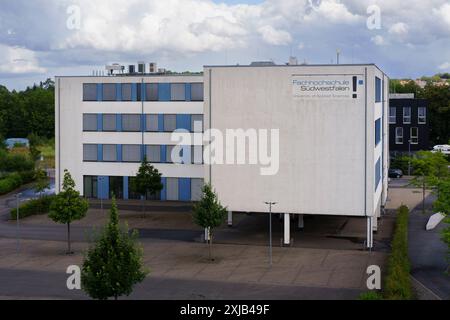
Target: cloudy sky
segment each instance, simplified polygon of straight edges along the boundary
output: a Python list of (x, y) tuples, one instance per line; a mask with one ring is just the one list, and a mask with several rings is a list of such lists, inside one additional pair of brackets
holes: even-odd
[(272, 60), (277, 63), (285, 63), (290, 55), (296, 56), (300, 62), (315, 63), (336, 63), (336, 48), (341, 50), (341, 63), (376, 63), (393, 78), (431, 75), (440, 72), (450, 72), (450, 0), (265, 0), (54, 0), (0, 0), (0, 83), (11, 89), (19, 89), (56, 75), (89, 75), (94, 70), (103, 70), (105, 64), (115, 62), (126, 64), (141, 61), (156, 61), (158, 66), (177, 71), (201, 71), (203, 65), (218, 64), (245, 64), (258, 60)]

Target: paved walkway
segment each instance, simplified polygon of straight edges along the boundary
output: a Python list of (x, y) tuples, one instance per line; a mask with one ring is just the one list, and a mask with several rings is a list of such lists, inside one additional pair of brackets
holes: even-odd
[(412, 209), (409, 221), (409, 254), (411, 261), (411, 273), (413, 277), (419, 281), (425, 286), (442, 299), (450, 300), (450, 276), (444, 272), (449, 269), (449, 263), (446, 259), (448, 252), (448, 247), (441, 239), (441, 232), (447, 225), (441, 222), (435, 229), (427, 231), (425, 228), (429, 218), (432, 214), (432, 204), (435, 199), (434, 195), (429, 195), (426, 199), (426, 203), (427, 213), (423, 215), (421, 203)]
[[(206, 244), (165, 241), (153, 241), (143, 240), (145, 265), (151, 269), (150, 279), (167, 279), (187, 281), (211, 281), (237, 285), (252, 285), (334, 289), (348, 289), (352, 294), (350, 298), (357, 298), (358, 293), (365, 290), (366, 270), (368, 265), (376, 264), (384, 267), (386, 257), (384, 253), (357, 251), (313, 249), (283, 248), (273, 248), (273, 266), (269, 269), (267, 248), (256, 246), (232, 245), (215, 245), (213, 253), (216, 261), (210, 262), (207, 258), (208, 252)], [(65, 255), (66, 244), (63, 242), (24, 240), (20, 242), (20, 252), (16, 252), (17, 244), (14, 239), (1, 239), (0, 244), (0, 269), (14, 271), (19, 273), (24, 271), (50, 273), (61, 275), (65, 273), (67, 266), (74, 264), (78, 265), (82, 264), (82, 252), (88, 246), (84, 243), (74, 243), (74, 248), (77, 254), (70, 256)], [(337, 298), (336, 290), (332, 290), (323, 298)], [(0, 289), (0, 295), (8, 295), (9, 290), (5, 289)], [(64, 282), (52, 285), (64, 286)], [(289, 289), (292, 293), (296, 289)], [(44, 288), (41, 294), (46, 293)]]

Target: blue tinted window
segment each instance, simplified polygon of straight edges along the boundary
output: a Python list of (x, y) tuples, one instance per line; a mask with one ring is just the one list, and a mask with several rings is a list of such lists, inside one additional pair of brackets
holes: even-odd
[(376, 163), (375, 168), (375, 190), (376, 190), (381, 180), (381, 159), (380, 157)]
[(381, 119), (379, 119), (375, 121), (375, 145), (378, 145), (381, 140)]
[(382, 98), (382, 96), (381, 79), (380, 79), (377, 77), (375, 77), (375, 102), (381, 102)]

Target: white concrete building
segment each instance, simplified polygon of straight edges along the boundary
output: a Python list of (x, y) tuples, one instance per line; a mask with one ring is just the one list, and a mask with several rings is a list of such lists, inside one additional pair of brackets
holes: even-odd
[[(60, 190), (64, 168), (70, 171), (81, 193), (86, 197), (107, 198), (113, 193), (123, 199), (137, 198), (129, 186), (144, 154), (162, 174), (164, 189), (155, 199), (189, 201), (199, 199), (201, 187), (205, 180), (213, 185), (222, 203), (232, 212), (268, 212), (267, 200), (277, 202), (272, 211), (284, 214), (285, 220), (284, 244), (290, 244), (290, 215), (297, 215), (300, 226), (303, 222), (303, 215), (338, 215), (367, 217), (367, 247), (373, 247), (372, 234), (387, 196), (388, 146), (388, 77), (374, 64), (360, 65), (283, 65), (257, 64), (249, 66), (205, 66), (203, 75), (178, 76), (161, 74), (140, 74), (99, 77), (56, 77), (56, 189)], [(279, 142), (273, 147), (279, 150), (279, 162), (274, 175), (261, 175), (261, 163), (228, 164), (210, 163), (217, 154), (207, 152), (208, 144), (198, 140), (182, 150), (191, 154), (190, 161), (175, 165), (170, 157), (174, 143), (170, 133), (176, 129), (185, 129), (190, 137), (203, 134), (192, 123), (204, 120), (204, 130), (217, 129), (225, 135), (228, 129), (259, 130), (278, 130)], [(249, 159), (251, 144), (245, 148), (245, 158)], [(206, 151), (202, 159), (202, 149)]]
[(184, 129), (188, 131), (187, 135), (193, 135), (195, 121), (203, 122), (203, 79), (201, 75), (192, 76), (152, 74), (135, 74), (97, 77), (56, 77), (56, 191), (60, 190), (65, 168), (71, 173), (81, 194), (87, 197), (98, 198), (109, 198), (113, 192), (117, 198), (128, 199), (140, 197), (130, 189), (131, 179), (135, 176), (144, 155), (162, 173), (164, 190), (153, 198), (164, 200), (176, 200), (189, 201), (199, 199), (204, 172), (201, 156), (202, 146), (186, 146), (185, 151), (194, 154), (200, 153), (200, 158), (192, 159), (191, 163), (174, 164), (171, 158), (171, 150), (176, 143), (171, 141), (171, 132), (177, 129)]
[(205, 96), (205, 129), (214, 128), (223, 131), (230, 129), (279, 129), (279, 171), (274, 175), (261, 175), (259, 164), (219, 164), (205, 165), (205, 179), (214, 186), (222, 202), (230, 211), (268, 212), (267, 201), (278, 202), (273, 208), (274, 212), (285, 214), (285, 230), (284, 241), (286, 245), (290, 242), (289, 222), (290, 214), (299, 215), (299, 224), (303, 225), (303, 214), (326, 215), (339, 215), (367, 217), (367, 246), (372, 247), (372, 231), (376, 229), (381, 207), (385, 204), (387, 195), (388, 145), (388, 77), (374, 65), (361, 65), (206, 66), (204, 70)]

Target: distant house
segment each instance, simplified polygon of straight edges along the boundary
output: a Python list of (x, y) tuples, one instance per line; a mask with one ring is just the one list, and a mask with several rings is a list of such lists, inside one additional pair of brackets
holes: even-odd
[(29, 140), (25, 138), (10, 138), (5, 140), (5, 144), (8, 149), (12, 149), (14, 146), (21, 145), (28, 147), (29, 147)]

